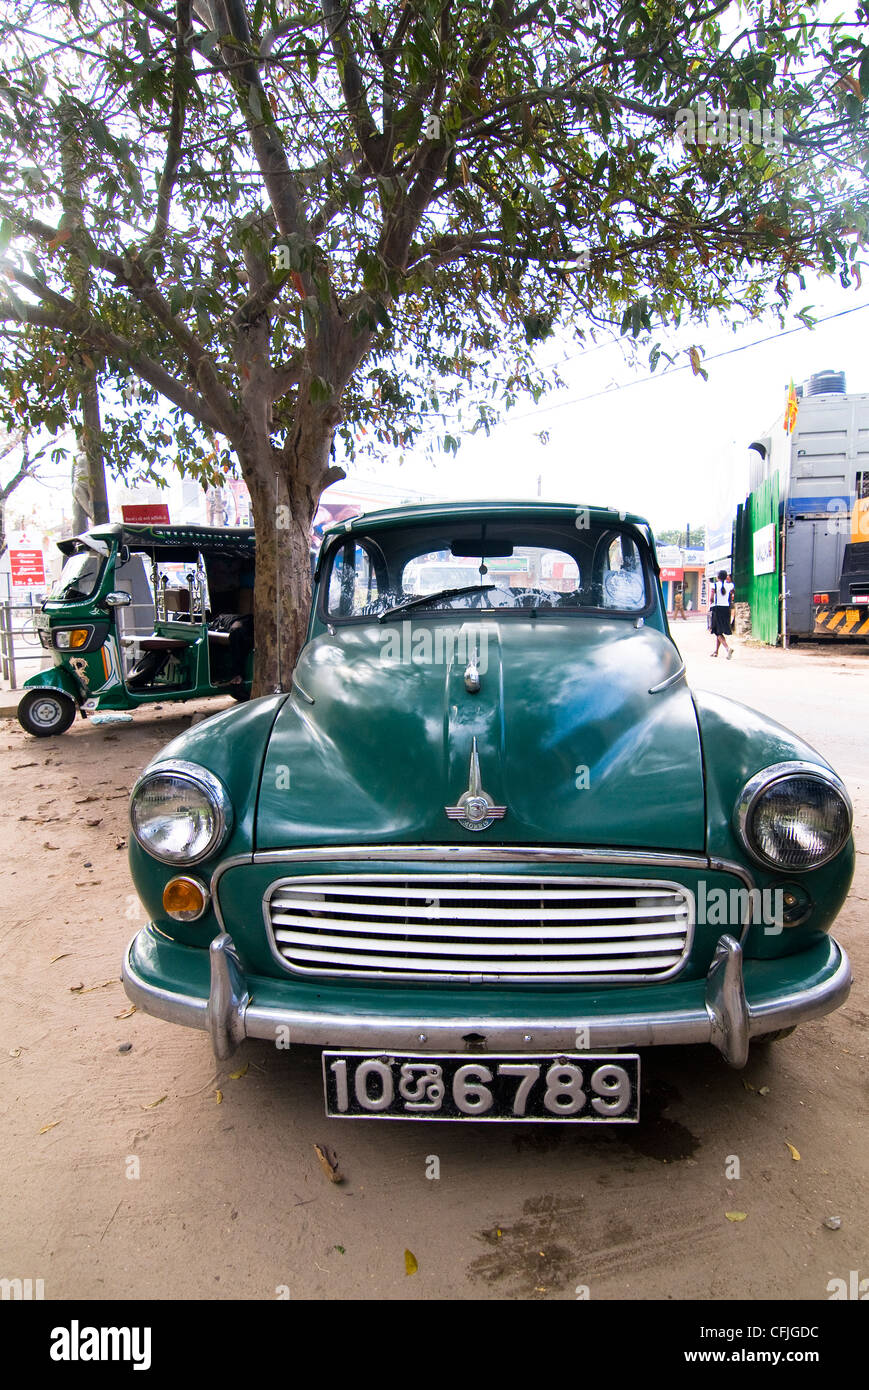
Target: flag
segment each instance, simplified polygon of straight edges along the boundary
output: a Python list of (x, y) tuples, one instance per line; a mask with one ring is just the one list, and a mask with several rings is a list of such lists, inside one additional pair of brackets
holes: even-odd
[(785, 433), (792, 433), (797, 419), (799, 405), (793, 381), (791, 378), (789, 386), (783, 425)]

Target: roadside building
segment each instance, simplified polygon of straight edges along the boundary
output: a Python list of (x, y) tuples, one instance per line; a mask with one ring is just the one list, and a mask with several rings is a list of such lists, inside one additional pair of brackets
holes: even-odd
[(704, 550), (662, 544), (657, 549), (662, 587), (668, 615), (674, 618), (677, 607), (676, 602), (677, 592), (682, 592), (684, 612), (688, 618), (706, 612), (707, 590)]

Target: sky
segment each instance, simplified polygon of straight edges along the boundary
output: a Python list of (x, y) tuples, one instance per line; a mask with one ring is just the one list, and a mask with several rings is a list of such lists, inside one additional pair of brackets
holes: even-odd
[[(706, 329), (690, 326), (663, 343), (704, 346), (707, 356), (726, 352), (732, 354), (707, 363), (708, 382), (686, 370), (664, 374), (660, 366), (652, 379), (644, 359), (631, 365), (619, 340), (566, 361), (559, 370), (568, 386), (537, 403), (520, 403), (491, 434), (466, 437), (457, 456), (408, 457), (404, 464), (360, 462), (352, 476), (399, 484), (442, 497), (542, 497), (580, 504), (613, 506), (645, 515), (656, 530), (713, 523), (745, 496), (748, 480), (748, 446), (783, 414), (788, 384), (829, 368), (846, 372), (848, 393), (869, 392), (869, 290), (843, 290), (833, 281), (812, 281), (795, 299), (785, 327), (801, 330), (784, 335), (772, 316), (735, 331), (720, 322)], [(815, 318), (856, 310), (806, 331), (795, 321), (795, 312), (810, 305)], [(577, 353), (577, 347), (565, 343), (564, 354)], [(538, 437), (541, 430), (549, 433), (545, 444)]]

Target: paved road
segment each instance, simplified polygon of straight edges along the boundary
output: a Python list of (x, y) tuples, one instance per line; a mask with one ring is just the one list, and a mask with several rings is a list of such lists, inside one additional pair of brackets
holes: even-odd
[[(0, 1224), (0, 1276), (44, 1278), (47, 1296), (273, 1298), (283, 1288), (294, 1298), (574, 1299), (583, 1285), (594, 1298), (825, 1299), (830, 1278), (869, 1273), (865, 1123), (867, 1088), (866, 824), (869, 777), (869, 662), (850, 653), (770, 652), (741, 645), (733, 662), (711, 661), (703, 625), (688, 622), (677, 629), (693, 682), (755, 705), (790, 725), (828, 756), (848, 781), (857, 808), (858, 874), (838, 931), (856, 962), (859, 982), (845, 1008), (771, 1048), (755, 1052), (743, 1074), (731, 1071), (711, 1049), (651, 1049), (644, 1054), (644, 1119), (637, 1128), (409, 1125), (323, 1119), (319, 1057), (304, 1048), (285, 1053), (249, 1042), (228, 1067), (216, 1071), (205, 1037), (127, 1011), (117, 976), (122, 949), (139, 918), (124, 865), (125, 792), (136, 770), (189, 719), (166, 708), (114, 730), (79, 725), (61, 740), (37, 744), (8, 723), (0, 747), (4, 790), (0, 842), (7, 865), (2, 912), (0, 1059), (0, 1162), (5, 1179)], [(329, 1184), (314, 1155), (314, 1143), (335, 1147), (346, 1182)], [(405, 1250), (418, 1261), (418, 1273), (406, 1274)]]

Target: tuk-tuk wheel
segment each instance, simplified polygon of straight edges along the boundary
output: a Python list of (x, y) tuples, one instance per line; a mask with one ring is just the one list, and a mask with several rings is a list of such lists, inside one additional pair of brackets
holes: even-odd
[(25, 731), (37, 737), (45, 737), (61, 734), (67, 730), (75, 719), (76, 709), (74, 701), (68, 696), (58, 691), (50, 689), (38, 689), (26, 693), (18, 705), (17, 714), (18, 720)]

